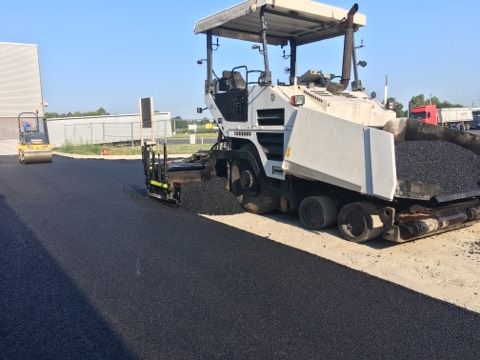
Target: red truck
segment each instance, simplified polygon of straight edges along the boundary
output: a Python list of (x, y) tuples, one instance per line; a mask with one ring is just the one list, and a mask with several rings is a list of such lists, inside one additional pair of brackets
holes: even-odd
[(460, 130), (470, 130), (473, 126), (473, 118), (472, 109), (468, 108), (445, 108), (437, 109), (436, 105), (426, 105), (410, 109), (409, 118), (430, 124), (445, 126), (459, 129)]

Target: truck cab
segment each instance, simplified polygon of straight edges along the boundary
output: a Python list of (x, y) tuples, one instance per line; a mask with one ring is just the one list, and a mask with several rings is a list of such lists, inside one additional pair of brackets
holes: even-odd
[(421, 122), (434, 125), (438, 125), (438, 114), (437, 109), (435, 105), (426, 105), (424, 106), (416, 107), (411, 109), (410, 112), (410, 118)]

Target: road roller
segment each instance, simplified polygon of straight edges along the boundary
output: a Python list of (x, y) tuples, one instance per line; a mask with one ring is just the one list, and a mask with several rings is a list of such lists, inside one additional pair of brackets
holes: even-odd
[(52, 147), (49, 143), (47, 126), (45, 118), (42, 122), (42, 128), (40, 128), (38, 113), (34, 112), (23, 112), (18, 115), (19, 139), (18, 151), (19, 153), (19, 160), (21, 164), (38, 163), (52, 162)]

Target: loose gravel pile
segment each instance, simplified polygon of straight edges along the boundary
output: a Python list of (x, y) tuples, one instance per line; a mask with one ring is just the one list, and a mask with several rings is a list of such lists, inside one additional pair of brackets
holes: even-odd
[(452, 194), (479, 190), (480, 174), (480, 157), (473, 152), (463, 148), (461, 146), (445, 141), (408, 141), (397, 144), (395, 148), (396, 155), (397, 177), (400, 180), (404, 180), (418, 182), (426, 184), (438, 184), (442, 189), (441, 195), (448, 195)]
[(470, 248), (468, 252), (469, 254), (474, 255), (480, 255), (480, 240), (475, 242), (471, 244), (470, 243)]
[(208, 181), (193, 183), (182, 185), (181, 196), (181, 207), (188, 210), (199, 214), (212, 215), (230, 215), (244, 212), (244, 209), (240, 205), (234, 195), (229, 191), (225, 187), (226, 182), (224, 178), (215, 177)]

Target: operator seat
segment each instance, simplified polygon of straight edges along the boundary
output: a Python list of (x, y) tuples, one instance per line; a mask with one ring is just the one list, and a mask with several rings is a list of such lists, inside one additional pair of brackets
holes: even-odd
[(226, 121), (233, 122), (244, 122), (248, 121), (248, 97), (247, 84), (239, 71), (230, 71), (226, 70), (222, 72), (222, 76), (218, 82), (218, 91), (215, 95), (215, 102)]
[(312, 69), (307, 71), (304, 74), (298, 78), (300, 84), (309, 86), (310, 84), (315, 85), (322, 87), (326, 87), (330, 81), (330, 76), (327, 77), (322, 71)]
[(222, 77), (220, 80), (220, 90), (223, 91), (229, 91), (234, 89), (241, 90), (245, 90), (247, 85), (240, 72), (236, 71), (230, 71), (226, 70), (222, 72)]

